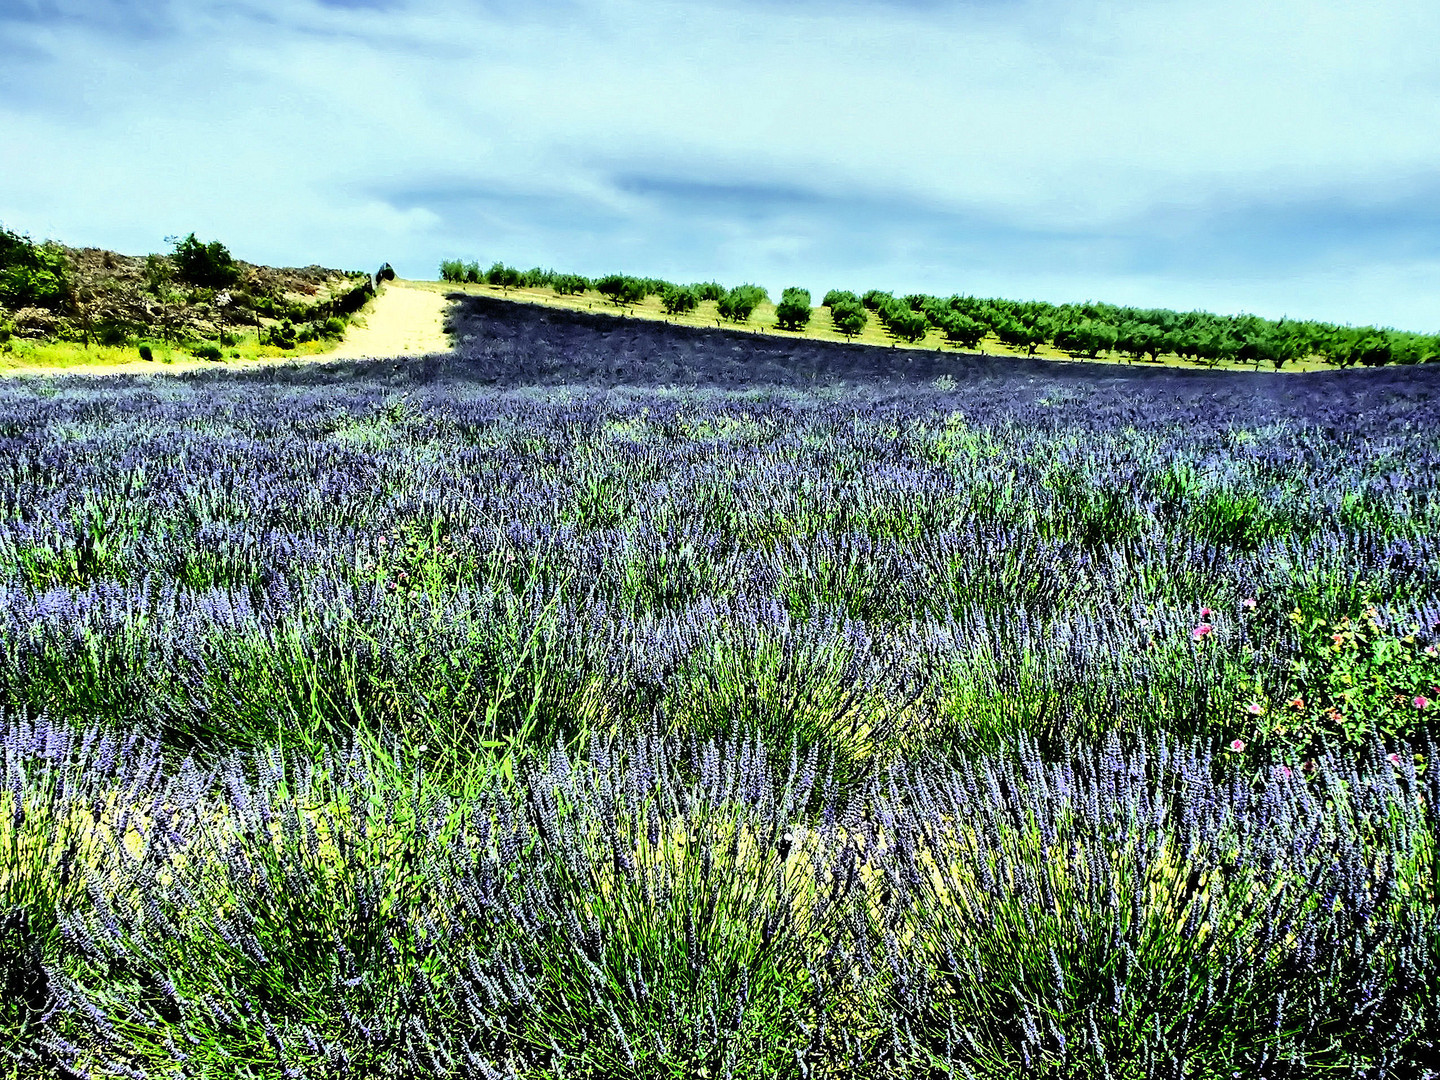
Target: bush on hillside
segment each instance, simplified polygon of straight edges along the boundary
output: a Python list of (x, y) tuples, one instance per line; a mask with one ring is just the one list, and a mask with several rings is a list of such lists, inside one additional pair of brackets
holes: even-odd
[(759, 304), (768, 301), (768, 295), (764, 289), (752, 284), (742, 284), (730, 289), (718, 302), (718, 311), (722, 318), (735, 323), (745, 323)]
[(646, 289), (644, 282), (640, 279), (621, 274), (611, 274), (599, 279), (595, 286), (597, 290), (616, 306), (629, 306), (639, 303), (645, 299)]
[(50, 244), (36, 245), (26, 237), (12, 232), (0, 225), (0, 301), (14, 308), (29, 307), (56, 308), (64, 302), (69, 292), (69, 265), (63, 252), (58, 246)]
[(781, 302), (776, 309), (777, 324), (781, 329), (802, 331), (811, 319), (811, 297), (808, 290), (793, 287), (783, 290)]
[(518, 287), (522, 284), (522, 275), (517, 269), (496, 261), (484, 275), (485, 283), (494, 286), (499, 286), (503, 289)]
[(668, 285), (661, 295), (662, 306), (666, 313), (672, 315), (682, 314), (694, 311), (698, 307), (699, 297), (693, 287), (688, 286)]
[(832, 322), (836, 330), (848, 338), (852, 338), (862, 332), (868, 323), (868, 315), (858, 298), (850, 293), (829, 304)]
[(577, 295), (582, 294), (590, 288), (591, 284), (587, 278), (577, 274), (555, 274), (549, 285), (557, 295)]
[(941, 324), (941, 328), (949, 342), (963, 349), (975, 349), (988, 331), (983, 324), (959, 312), (951, 311)]
[(220, 241), (200, 242), (193, 232), (183, 238), (175, 241), (171, 258), (176, 277), (184, 283), (197, 288), (221, 289), (233, 284), (239, 279), (240, 271), (229, 251)]

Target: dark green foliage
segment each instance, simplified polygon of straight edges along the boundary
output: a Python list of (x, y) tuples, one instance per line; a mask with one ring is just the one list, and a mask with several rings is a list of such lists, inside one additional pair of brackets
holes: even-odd
[(693, 287), (675, 285), (671, 284), (666, 286), (661, 295), (662, 307), (667, 314), (674, 315), (682, 314), (694, 311), (698, 306), (700, 298)]
[(712, 281), (702, 283), (692, 286), (701, 300), (706, 301), (718, 302), (725, 296), (727, 291), (724, 286), (716, 282)]
[(518, 287), (522, 284), (522, 276), (520, 270), (497, 261), (484, 273), (484, 283), (494, 286), (499, 286), (503, 289)]
[(239, 281), (240, 269), (227, 249), (220, 241), (200, 242), (193, 232), (175, 241), (170, 260), (174, 267), (176, 278), (183, 283), (199, 288), (222, 289)]
[(948, 341), (963, 349), (975, 349), (988, 331), (983, 324), (957, 311), (952, 310), (942, 317), (941, 327)]
[(1057, 349), (1077, 355), (1093, 358), (1115, 347), (1118, 337), (1117, 329), (1111, 324), (1091, 319), (1084, 319), (1077, 322), (1061, 325), (1054, 332), (1053, 343)]
[(296, 345), (299, 332), (297, 328), (290, 319), (286, 318), (265, 328), (261, 336), (261, 343), (285, 349), (293, 349)]
[(575, 295), (582, 294), (591, 287), (590, 281), (581, 275), (571, 274), (555, 274), (552, 279), (550, 285), (557, 295)]
[(860, 298), (853, 292), (846, 290), (836, 290), (832, 289), (825, 294), (822, 305), (827, 308), (832, 308), (838, 305), (847, 305), (862, 306)]
[(802, 330), (808, 325), (811, 315), (811, 297), (808, 290), (792, 287), (784, 290), (776, 312), (777, 324), (781, 329), (792, 330)]
[(751, 284), (742, 284), (729, 289), (718, 301), (718, 311), (722, 318), (735, 323), (745, 323), (759, 304), (768, 301), (768, 295), (762, 287)]
[(882, 323), (890, 333), (898, 339), (910, 342), (916, 342), (922, 339), (929, 329), (929, 321), (922, 312), (913, 308), (907, 303), (893, 298), (886, 294), (877, 298), (877, 313)]
[(861, 300), (864, 307), (871, 311), (879, 312), (888, 304), (895, 300), (891, 293), (873, 289), (863, 294)]
[(63, 305), (69, 295), (70, 275), (68, 263), (60, 247), (48, 244), (36, 245), (27, 238), (0, 226), (0, 302), (13, 307), (35, 306), (53, 308)]
[(620, 274), (610, 274), (596, 280), (595, 289), (617, 306), (631, 306), (644, 300), (647, 294), (645, 283), (640, 279)]
[(138, 349), (138, 355), (142, 361), (153, 361), (154, 357), (151, 347), (147, 344), (141, 344)]
[(868, 315), (858, 298), (852, 293), (835, 298), (833, 303), (829, 304), (832, 322), (836, 330), (848, 338), (856, 336), (863, 331), (868, 322)]
[(466, 264), (460, 259), (442, 260), (439, 266), (441, 280), (452, 283), (462, 283), (465, 279)]
[(198, 359), (210, 361), (218, 361), (222, 359), (222, 354), (220, 348), (211, 344), (205, 344), (194, 348), (193, 353)]
[[(146, 256), (144, 272), (145, 287), (154, 295), (160, 296), (166, 292), (175, 278), (175, 265), (169, 257), (153, 253)], [(248, 300), (248, 293), (243, 294)]]

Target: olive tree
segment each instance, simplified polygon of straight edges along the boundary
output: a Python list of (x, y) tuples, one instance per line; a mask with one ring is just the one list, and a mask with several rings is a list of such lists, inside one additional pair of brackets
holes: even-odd
[(777, 308), (777, 324), (780, 328), (788, 330), (803, 330), (807, 325), (811, 317), (811, 296), (808, 290), (792, 286), (783, 291), (781, 301)]

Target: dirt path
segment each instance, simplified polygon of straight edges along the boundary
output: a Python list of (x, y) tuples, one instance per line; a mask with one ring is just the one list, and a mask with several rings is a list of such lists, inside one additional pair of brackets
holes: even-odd
[(368, 357), (381, 358), (422, 355), (448, 351), (452, 345), (444, 329), (444, 319), (449, 303), (441, 293), (426, 289), (412, 287), (402, 282), (387, 283), (367, 311), (353, 322), (344, 339), (335, 350), (315, 357), (322, 360)]
[(448, 351), (452, 345), (443, 327), (449, 303), (443, 293), (404, 282), (387, 283), (362, 314), (353, 320), (344, 339), (330, 352), (270, 358), (215, 361), (189, 359), (163, 364), (138, 360), (119, 364), (79, 364), (61, 367), (32, 366), (0, 368), (0, 377), (80, 375), (86, 376), (171, 374), (193, 370), (246, 369), (292, 363), (325, 362), (338, 359), (408, 357)]

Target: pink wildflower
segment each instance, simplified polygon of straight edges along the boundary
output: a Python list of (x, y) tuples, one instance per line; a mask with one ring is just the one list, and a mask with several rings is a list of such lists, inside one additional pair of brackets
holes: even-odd
[(1263, 714), (1263, 707), (1257, 702), (1253, 702), (1247, 707), (1246, 711), (1253, 716), (1259, 716)]
[(1401, 763), (1400, 756), (1396, 753), (1393, 752), (1387, 755), (1387, 761), (1398, 767)]
[(1257, 603), (1257, 599), (1247, 597), (1241, 601), (1242, 608), (1248, 611), (1256, 609)]
[(1302, 697), (1297, 696), (1289, 702), (1290, 706), (1298, 710), (1303, 710), (1305, 707), (1305, 703)]
[(1246, 743), (1242, 740), (1237, 738), (1229, 744), (1229, 750), (1236, 752), (1241, 752), (1246, 748)]
[(1207, 607), (1202, 607), (1200, 610), (1200, 617), (1202, 620), (1209, 619), (1213, 613), (1211, 608)]
[(1192, 632), (1192, 636), (1194, 640), (1198, 641), (1202, 640), (1214, 632), (1211, 624), (1207, 623), (1201, 623), (1195, 627)]
[(1416, 709), (1419, 710), (1424, 710), (1428, 708), (1430, 704), (1430, 700), (1422, 695), (1420, 695), (1415, 697), (1413, 702)]
[(1277, 765), (1274, 771), (1277, 777), (1283, 779), (1289, 779), (1293, 776), (1293, 772), (1291, 768), (1285, 765)]

